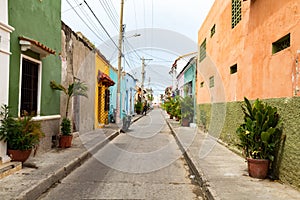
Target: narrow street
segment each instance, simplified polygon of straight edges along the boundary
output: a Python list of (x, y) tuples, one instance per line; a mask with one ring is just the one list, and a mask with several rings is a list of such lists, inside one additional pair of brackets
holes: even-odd
[(161, 113), (161, 109), (155, 109), (133, 124), (128, 132), (121, 134), (107, 145), (101, 149), (90, 159), (64, 179), (40, 197), (40, 200), (69, 199), (169, 199), (185, 199), (189, 200), (194, 199), (202, 199), (198, 186), (192, 183), (188, 167)]

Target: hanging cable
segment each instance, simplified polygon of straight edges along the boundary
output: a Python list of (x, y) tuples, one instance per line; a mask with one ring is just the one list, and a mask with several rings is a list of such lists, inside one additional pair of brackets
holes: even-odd
[(107, 31), (103, 25), (93, 11), (85, 0), (84, 1), (84, 2), (88, 7), (89, 9), (96, 19), (101, 26), (102, 28), (105, 32), (109, 38), (117, 48), (120, 52), (121, 51), (118, 46)]
[(67, 4), (68, 3), (70, 7), (72, 7), (74, 11), (80, 19), (88, 28), (97, 38), (103, 42), (105, 41), (91, 28), (79, 14), (75, 9), (76, 8), (73, 8), (70, 2), (68, 1), (70, 0), (67, 0)]

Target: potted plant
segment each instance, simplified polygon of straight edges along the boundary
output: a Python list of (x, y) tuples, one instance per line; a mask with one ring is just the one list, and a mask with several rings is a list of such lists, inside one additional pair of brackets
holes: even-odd
[(280, 142), (281, 134), (281, 130), (278, 126), (280, 118), (276, 107), (273, 107), (265, 103), (258, 99), (257, 98), (252, 105), (246, 97), (244, 99), (244, 105), (243, 103), (242, 108), (244, 115), (244, 122), (237, 128), (236, 132), (240, 140), (239, 146), (243, 149), (243, 153), (247, 159), (249, 176), (262, 179), (266, 178), (269, 169), (270, 163), (274, 160), (276, 149)]
[(135, 105), (135, 112), (138, 114), (140, 114), (142, 110), (142, 102), (138, 101), (137, 101)]
[(170, 96), (167, 100), (167, 101), (164, 102), (164, 107), (167, 113), (169, 114), (171, 120), (172, 118), (173, 120), (174, 112), (174, 99), (171, 97)]
[(0, 140), (4, 140), (4, 142), (7, 142), (8, 155), (10, 156), (13, 161), (17, 161), (24, 162), (28, 159), (32, 151), (32, 149), (36, 149), (38, 145), (40, 140), (45, 134), (41, 131), (41, 127), (40, 123), (32, 120), (32, 116), (28, 115), (28, 113), (24, 113), (24, 116), (16, 119), (11, 116), (9, 112), (9, 108), (6, 104), (1, 107), (0, 117), (1, 116), (0, 136)]
[(62, 120), (61, 123), (61, 135), (59, 139), (59, 146), (63, 148), (66, 148), (71, 147), (73, 135), (71, 133), (71, 122), (69, 118), (68, 117), (68, 113), (70, 101), (73, 96), (83, 96), (87, 98), (87, 92), (88, 88), (84, 82), (76, 81), (72, 82), (74, 83), (69, 84), (67, 88), (60, 84), (58, 84), (54, 81), (50, 81), (50, 86), (52, 89), (62, 91), (67, 97), (66, 109), (65, 116)]
[(178, 95), (176, 96), (175, 97), (174, 103), (173, 105), (172, 112), (177, 122), (178, 121), (181, 119), (181, 105), (182, 97)]
[(181, 120), (182, 126), (189, 126), (189, 125), (193, 118), (194, 113), (193, 100), (190, 96), (184, 96), (186, 97), (182, 98), (181, 105)]

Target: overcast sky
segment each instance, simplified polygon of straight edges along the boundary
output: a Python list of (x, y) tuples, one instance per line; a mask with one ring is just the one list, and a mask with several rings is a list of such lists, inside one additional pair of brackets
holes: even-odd
[[(200, 27), (215, 0), (124, 0), (124, 13), (123, 24), (125, 24), (125, 40), (123, 44), (123, 50), (125, 58), (123, 66), (125, 70), (132, 73), (136, 78), (140, 79), (141, 58), (151, 59), (146, 62), (146, 86), (152, 86), (156, 93), (160, 93), (166, 86), (171, 85), (171, 78), (168, 73), (175, 59), (179, 56), (190, 52), (197, 51), (197, 34)], [(96, 45), (113, 66), (117, 67), (117, 50), (120, 14), (120, 0), (62, 0), (62, 20), (76, 32), (82, 32), (90, 41)], [(133, 37), (134, 33), (141, 34), (139, 37)], [(157, 69), (161, 70), (158, 77)]]

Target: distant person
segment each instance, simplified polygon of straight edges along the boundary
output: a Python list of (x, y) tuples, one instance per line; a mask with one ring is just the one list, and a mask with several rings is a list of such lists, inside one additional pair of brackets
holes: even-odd
[(147, 101), (145, 101), (143, 107), (142, 115), (146, 115), (148, 106), (147, 105)]

